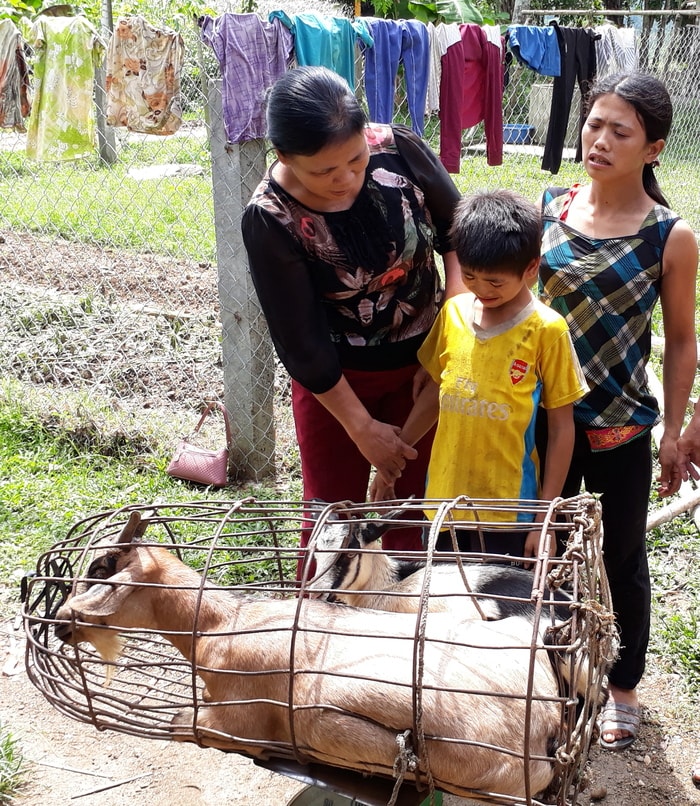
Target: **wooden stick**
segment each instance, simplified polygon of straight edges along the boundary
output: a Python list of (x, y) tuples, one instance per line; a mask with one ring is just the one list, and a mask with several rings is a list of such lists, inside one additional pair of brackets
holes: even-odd
[(71, 796), (71, 799), (76, 799), (101, 792), (113, 788), (147, 777), (153, 773), (148, 772), (126, 779), (116, 781), (106, 785), (80, 794)]
[(691, 494), (687, 496), (674, 501), (660, 508), (653, 511), (648, 514), (646, 529), (648, 531), (672, 520), (676, 517), (686, 512), (691, 511), (697, 526), (698, 508), (700, 505), (700, 490), (694, 490)]

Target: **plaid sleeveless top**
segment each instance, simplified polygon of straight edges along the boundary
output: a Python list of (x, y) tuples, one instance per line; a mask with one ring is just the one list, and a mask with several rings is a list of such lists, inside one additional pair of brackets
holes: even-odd
[(570, 329), (576, 351), (590, 389), (589, 393), (575, 404), (575, 421), (590, 428), (607, 428), (632, 425), (653, 426), (659, 419), (659, 404), (649, 390), (646, 369), (651, 349), (651, 317), (660, 292), (663, 250), (670, 231), (679, 218), (674, 212), (658, 204), (650, 211), (636, 235), (611, 238), (592, 238), (579, 232), (566, 223), (566, 213), (575, 187), (570, 190), (563, 188), (549, 188), (543, 196), (543, 239), (539, 291), (542, 300), (565, 317)]

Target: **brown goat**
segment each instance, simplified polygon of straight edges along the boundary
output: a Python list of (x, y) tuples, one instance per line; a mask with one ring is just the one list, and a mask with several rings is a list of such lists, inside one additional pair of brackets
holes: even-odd
[[(57, 636), (69, 643), (90, 642), (106, 660), (115, 661), (122, 646), (118, 631), (144, 629), (158, 631), (189, 660), (205, 685), (205, 705), (182, 712), (173, 721), (173, 737), (261, 758), (288, 754), (362, 772), (391, 775), (398, 757), (397, 738), (410, 731), (418, 767), (405, 773), (408, 780), (430, 773), (437, 788), (463, 796), (482, 791), (520, 797), (544, 791), (554, 779), (553, 751), (561, 724), (556, 682), (545, 649), (531, 649), (532, 625), (519, 617), (495, 622), (474, 622), (443, 613), (428, 613), (424, 639), (416, 639), (416, 615), (362, 610), (317, 600), (256, 598), (216, 588), (162, 547), (133, 542), (146, 528), (136, 511), (115, 544), (99, 551), (87, 574), (57, 613)], [(421, 698), (421, 718), (416, 717), (416, 693)]]

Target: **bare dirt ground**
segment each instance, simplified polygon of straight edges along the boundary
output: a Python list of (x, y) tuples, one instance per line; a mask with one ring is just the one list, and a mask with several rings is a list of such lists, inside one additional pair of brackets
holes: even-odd
[[(74, 802), (83, 806), (125, 806), (136, 802), (144, 806), (219, 806), (226, 804), (248, 806), (284, 806), (305, 787), (303, 783), (261, 768), (242, 756), (109, 732), (100, 733), (57, 712), (33, 687), (24, 670), (22, 629), (14, 614), (20, 612), (14, 587), (0, 587), (4, 622), (0, 623), (0, 722), (14, 733), (26, 760), (25, 785), (14, 802), (30, 806)], [(0, 239), (0, 274), (5, 282), (49, 288), (61, 294), (85, 292), (87, 284), (94, 283), (95, 269), (105, 286), (95, 290), (137, 303), (186, 311), (181, 320), (199, 314), (216, 319), (215, 271), (208, 265), (179, 264), (172, 260), (146, 254), (136, 266), (118, 253), (6, 232)], [(700, 757), (700, 710), (687, 704), (680, 677), (661, 674), (651, 667), (639, 689), (644, 707), (642, 733), (633, 748), (618, 754), (592, 749), (588, 772), (589, 786), (576, 802), (582, 806), (600, 802), (606, 806), (681, 806), (700, 804), (700, 792), (692, 786), (689, 774), (694, 757)], [(148, 389), (154, 408), (163, 388), (171, 403), (220, 384), (220, 368), (213, 362), (194, 360), (186, 382), (174, 384), (172, 366), (161, 382), (149, 365)], [(462, 806), (469, 802), (448, 795), (444, 806)], [(89, 370), (79, 353), (75, 356), (81, 371)]]
[[(190, 745), (171, 743), (112, 732), (98, 732), (90, 725), (74, 721), (55, 710), (32, 685), (24, 670), (23, 635), (18, 617), (0, 625), (0, 723), (11, 729), (26, 760), (25, 783), (14, 802), (28, 806), (74, 802), (83, 806), (126, 806), (137, 802), (143, 806), (219, 806), (226, 803), (247, 806), (284, 806), (306, 787), (304, 783), (259, 767), (245, 757)], [(700, 754), (696, 713), (677, 713), (678, 680), (672, 676), (657, 676), (651, 669), (640, 688), (645, 710), (641, 735), (633, 748), (620, 753), (603, 752), (593, 747), (587, 771), (589, 785), (576, 801), (581, 806), (601, 803), (605, 806), (689, 806), (700, 803), (700, 792), (691, 784), (689, 772), (694, 756)], [(464, 806), (473, 802), (447, 795), (443, 806)]]

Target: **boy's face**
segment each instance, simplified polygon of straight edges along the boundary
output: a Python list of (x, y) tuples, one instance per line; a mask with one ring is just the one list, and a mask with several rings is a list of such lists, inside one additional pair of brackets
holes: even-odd
[(537, 278), (539, 259), (528, 265), (521, 277), (511, 271), (494, 269), (483, 270), (462, 266), (462, 276), (465, 287), (474, 295), (484, 308), (494, 309), (503, 307), (527, 294)]

